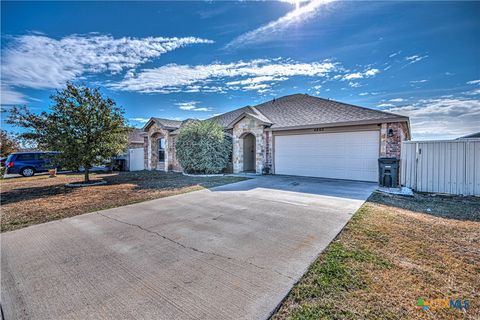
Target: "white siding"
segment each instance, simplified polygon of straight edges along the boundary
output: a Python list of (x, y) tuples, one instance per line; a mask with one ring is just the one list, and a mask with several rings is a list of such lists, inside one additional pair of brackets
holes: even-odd
[(465, 195), (480, 195), (480, 140), (453, 140), (451, 141), (427, 141), (421, 142), (407, 141), (403, 142), (401, 157), (401, 184), (418, 191), (425, 192), (441, 193)]

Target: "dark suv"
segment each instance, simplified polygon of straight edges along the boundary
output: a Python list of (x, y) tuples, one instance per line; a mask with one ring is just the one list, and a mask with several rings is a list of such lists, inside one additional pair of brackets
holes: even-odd
[(26, 177), (32, 176), (36, 173), (41, 172), (46, 172), (50, 169), (54, 169), (55, 168), (60, 169), (60, 166), (55, 164), (54, 157), (60, 153), (58, 152), (17, 152), (9, 155), (6, 161), (6, 174), (20, 174)]

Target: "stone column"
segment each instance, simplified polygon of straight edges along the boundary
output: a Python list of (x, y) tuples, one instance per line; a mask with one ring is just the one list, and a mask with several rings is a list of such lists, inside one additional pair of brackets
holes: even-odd
[(264, 151), (263, 136), (262, 132), (258, 132), (260, 133), (255, 134), (256, 146), (255, 165), (257, 175), (258, 174), (262, 174), (264, 162), (263, 151)]
[(387, 123), (383, 123), (381, 124), (380, 135), (380, 157), (386, 157), (387, 155), (386, 150), (388, 149), (386, 148), (387, 142)]
[(148, 156), (149, 144), (149, 138), (147, 134), (145, 137), (144, 135), (144, 141), (143, 145), (144, 153), (144, 169), (147, 170), (149, 169), (149, 161), (150, 161)]
[(147, 169), (150, 170), (152, 170), (152, 140), (151, 136), (148, 136), (148, 147), (147, 145), (148, 150), (147, 157), (148, 161), (148, 165)]
[(239, 137), (233, 137), (232, 141), (233, 145), (233, 153), (232, 157), (233, 161), (233, 172), (236, 173), (240, 173), (243, 169), (243, 151), (242, 153), (243, 147), (243, 140), (238, 138)]
[(164, 167), (164, 171), (167, 172), (168, 172), (169, 168), (169, 135), (167, 134), (165, 135), (164, 136), (165, 146)]

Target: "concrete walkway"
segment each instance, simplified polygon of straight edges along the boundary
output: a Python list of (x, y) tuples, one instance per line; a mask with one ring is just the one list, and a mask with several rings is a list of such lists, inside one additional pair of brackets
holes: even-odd
[(254, 179), (220, 187), (141, 203), (61, 220), (1, 234), (1, 302), (6, 320), (15, 319), (266, 319), (318, 255), (331, 241), (375, 188), (375, 184), (358, 182), (279, 176), (261, 176)]

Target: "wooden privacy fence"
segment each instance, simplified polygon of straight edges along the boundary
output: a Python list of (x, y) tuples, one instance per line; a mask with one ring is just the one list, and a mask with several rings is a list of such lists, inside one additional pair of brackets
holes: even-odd
[(464, 140), (438, 141), (407, 141), (403, 142), (401, 152), (401, 185), (411, 188), (417, 191), (424, 192), (442, 193), (462, 195), (480, 195), (480, 140)]

